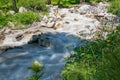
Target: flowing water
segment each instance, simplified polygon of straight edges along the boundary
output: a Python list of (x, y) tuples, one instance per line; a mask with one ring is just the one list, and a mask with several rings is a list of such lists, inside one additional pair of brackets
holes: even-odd
[[(28, 29), (30, 28), (27, 29), (28, 32), (26, 33), (31, 33), (28, 31), (32, 31), (39, 30), (46, 33), (40, 35), (40, 39), (37, 42), (29, 44), (22, 45), (18, 47), (6, 50), (1, 54), (0, 55), (0, 80), (26, 80), (28, 76), (29, 76), (33, 73), (26, 68), (31, 65), (34, 59), (43, 63), (45, 67), (44, 70), (44, 74), (41, 79), (42, 80), (61, 80), (61, 76), (60, 73), (63, 68), (64, 68), (65, 62), (64, 58), (72, 53), (73, 49), (74, 48), (80, 43), (77, 37), (76, 38), (76, 33), (80, 32), (84, 32), (82, 34), (84, 33), (85, 38), (82, 39), (91, 39), (92, 36), (90, 34), (92, 33), (90, 32), (95, 33), (97, 29), (97, 27), (101, 26), (99, 21), (95, 18), (94, 13), (98, 12), (97, 13), (98, 16), (102, 16), (101, 15), (108, 19), (112, 17), (109, 17), (110, 14), (107, 14), (106, 9), (106, 4), (100, 3), (98, 6), (84, 5), (80, 7), (76, 8), (72, 7), (74, 8), (66, 9), (68, 8), (60, 9), (54, 9), (54, 7), (51, 7), (49, 16), (50, 18), (50, 20), (46, 18), (43, 18), (43, 22), (45, 25), (46, 27), (46, 23), (44, 22), (51, 22), (49, 25), (53, 26), (51, 20), (52, 21), (56, 20), (58, 21), (55, 21), (57, 25), (55, 30), (49, 27), (50, 28), (41, 27), (42, 23), (38, 24), (36, 28), (33, 24), (32, 28)], [(5, 44), (12, 46), (15, 44), (15, 45), (19, 44), (18, 45), (22, 43), (22, 41), (14, 42), (15, 39), (13, 34), (9, 34), (8, 32), (8, 37), (4, 40)], [(24, 38), (23, 42), (27, 43), (28, 37), (30, 38), (30, 36), (26, 35), (25, 40)], [(21, 30), (20, 33), (25, 31), (26, 30)], [(54, 10), (59, 10), (59, 11), (54, 12), (56, 11)], [(13, 32), (16, 34), (17, 34), (17, 32)], [(83, 43), (80, 44), (83, 45)], [(18, 33), (19, 35), (19, 30)]]
[[(65, 63), (64, 58), (69, 55), (69, 54), (76, 45), (77, 45), (78, 41), (77, 37), (74, 36), (76, 35), (73, 35), (65, 33), (46, 33), (42, 36), (49, 38), (50, 45), (49, 43), (46, 44), (49, 44), (49, 47), (45, 47), (41, 46), (37, 43), (28, 44), (21, 46), (17, 48), (11, 49), (9, 49), (0, 55), (0, 80), (26, 80), (27, 77), (30, 76), (31, 72), (26, 68), (29, 66), (30, 66), (33, 60), (37, 60), (42, 62), (45, 66), (44, 71), (45, 72), (41, 80), (60, 80), (60, 75), (61, 69), (63, 69)], [(45, 41), (44, 39), (43, 41)]]

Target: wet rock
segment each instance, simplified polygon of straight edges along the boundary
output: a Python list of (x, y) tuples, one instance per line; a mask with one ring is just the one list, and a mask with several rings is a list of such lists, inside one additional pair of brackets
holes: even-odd
[(50, 41), (48, 37), (42, 37), (38, 39), (38, 44), (41, 46), (45, 47), (49, 47), (50, 45)]
[(27, 9), (23, 7), (20, 7), (19, 10), (20, 13), (27, 12)]
[(28, 43), (37, 43), (38, 41), (39, 35), (33, 35), (30, 39)]

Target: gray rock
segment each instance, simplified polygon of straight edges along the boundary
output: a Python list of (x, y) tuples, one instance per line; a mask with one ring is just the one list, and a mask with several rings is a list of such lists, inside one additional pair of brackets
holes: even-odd
[(48, 17), (45, 15), (42, 20), (47, 23), (48, 21)]
[(46, 27), (51, 28), (53, 28), (55, 26), (55, 22), (54, 21), (52, 22), (48, 22), (46, 26)]
[(23, 7), (20, 7), (19, 10), (20, 13), (25, 12), (27, 12), (27, 9)]
[(8, 22), (8, 25), (11, 27), (15, 27), (15, 24), (12, 22)]
[(15, 13), (16, 12), (11, 10), (6, 13), (9, 14), (14, 15)]
[(41, 20), (40, 25), (46, 27), (47, 25), (43, 20), (42, 22)]

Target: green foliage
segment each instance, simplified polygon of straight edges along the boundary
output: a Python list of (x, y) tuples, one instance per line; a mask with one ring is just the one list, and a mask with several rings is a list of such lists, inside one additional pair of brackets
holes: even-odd
[(8, 26), (9, 21), (10, 22), (14, 22), (15, 21), (13, 16), (9, 14), (0, 13), (0, 28), (3, 28), (4, 26)]
[[(60, 0), (60, 4), (60, 5), (64, 6), (68, 6), (72, 4), (79, 4), (80, 2), (80, 0)], [(52, 0), (52, 4), (53, 4), (57, 5), (59, 1), (59, 0)]]
[(16, 26), (18, 26), (20, 24), (26, 25), (30, 24), (35, 21), (37, 21), (41, 18), (40, 17), (39, 13), (30, 11), (26, 12), (20, 13), (16, 13), (15, 15), (8, 14), (3, 12), (0, 13), (0, 28), (7, 27), (12, 27), (8, 24), (11, 22)]
[(99, 67), (97, 71), (95, 76), (96, 78), (96, 80), (119, 80), (120, 78), (119, 74), (120, 76), (120, 56), (119, 58), (120, 54), (120, 42), (119, 44), (120, 38), (120, 26), (118, 26), (116, 30), (114, 30), (111, 34), (107, 35), (109, 36), (107, 40), (109, 40), (108, 45), (107, 43), (106, 47), (103, 48), (103, 57), (105, 58), (102, 59), (102, 63), (101, 67)]
[(39, 13), (28, 11), (29, 12), (19, 13), (15, 14), (15, 19), (19, 22), (25, 25), (30, 24), (34, 21), (36, 21), (40, 19), (40, 17)]
[(112, 14), (116, 14), (116, 15), (120, 16), (120, 0), (111, 0), (110, 3), (111, 4), (108, 8), (108, 11), (114, 13)]
[(22, 6), (27, 8), (29, 8), (27, 9), (33, 10), (46, 11), (47, 9), (46, 4), (46, 0), (19, 0), (17, 4), (20, 8)]
[(42, 64), (37, 61), (34, 61), (32, 65), (29, 67), (27, 68), (31, 70), (32, 70), (34, 74), (26, 79), (30, 80), (38, 80), (41, 76), (42, 78), (43, 72), (43, 68), (44, 68)]
[(73, 54), (68, 58), (67, 63), (64, 70), (62, 72), (63, 80), (73, 80), (71, 79), (78, 80), (119, 80), (120, 70), (120, 42), (119, 44), (120, 38), (120, 26), (118, 26), (113, 32), (109, 34), (107, 39), (105, 40), (99, 40), (101, 39), (94, 41), (85, 41), (86, 45), (82, 47), (79, 47), (75, 48), (75, 54)]
[(0, 9), (4, 10), (8, 10), (12, 9), (12, 0), (0, 0)]

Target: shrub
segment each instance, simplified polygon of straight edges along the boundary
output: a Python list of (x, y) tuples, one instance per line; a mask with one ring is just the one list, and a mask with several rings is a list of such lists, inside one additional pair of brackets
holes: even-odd
[(13, 16), (9, 14), (1, 13), (0, 16), (0, 28), (2, 28), (6, 26), (10, 26), (8, 24), (8, 22), (14, 22), (15, 21)]
[(0, 28), (7, 27), (12, 27), (7, 23), (11, 22), (16, 26), (18, 26), (20, 24), (26, 25), (30, 24), (35, 21), (37, 21), (41, 18), (40, 17), (39, 13), (30, 11), (22, 13), (17, 13), (14, 15), (12, 15), (4, 13), (0, 13)]
[(39, 13), (28, 11), (29, 12), (19, 13), (15, 14), (15, 19), (19, 22), (25, 25), (30, 24), (35, 21), (36, 21), (40, 19), (40, 17)]
[(27, 8), (31, 10), (33, 10), (46, 11), (47, 9), (46, 4), (46, 0), (24, 0), (26, 1), (23, 0), (19, 0), (18, 2), (18, 6), (21, 7), (22, 6)]
[(8, 10), (12, 9), (12, 0), (0, 0), (0, 9), (4, 10)]
[(111, 0), (110, 2), (110, 6), (108, 7), (108, 11), (113, 13), (114, 14), (115, 14), (119, 16), (120, 16), (120, 1), (118, 0)]
[(77, 80), (119, 80), (120, 76), (120, 57), (119, 59), (120, 53), (120, 42), (119, 44), (120, 38), (120, 26), (118, 26), (113, 32), (109, 34), (107, 39), (105, 40), (101, 40), (101, 39), (94, 41), (85, 41), (86, 45), (82, 47), (79, 47), (75, 48), (75, 52), (77, 53), (71, 55), (67, 60), (66, 66), (62, 72), (63, 78), (63, 80), (68, 80), (72, 79)]

